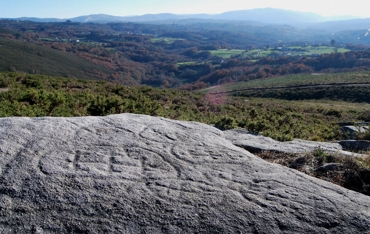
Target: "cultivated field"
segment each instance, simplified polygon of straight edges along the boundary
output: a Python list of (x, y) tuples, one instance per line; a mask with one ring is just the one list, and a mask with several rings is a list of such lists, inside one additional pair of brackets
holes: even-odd
[(221, 49), (219, 50), (212, 50), (210, 51), (212, 55), (217, 56), (223, 58), (229, 58), (233, 55), (240, 54), (244, 52), (246, 50), (240, 50), (234, 49), (228, 50), (230, 49)]
[(175, 38), (165, 37), (161, 37), (159, 38), (153, 38), (152, 37), (151, 42), (158, 43), (163, 42), (161, 43), (171, 44), (179, 40), (186, 40), (182, 38)]
[(326, 46), (291, 46), (289, 47), (283, 47), (264, 49), (258, 49), (248, 50), (226, 49), (214, 50), (210, 51), (212, 55), (224, 58), (230, 58), (231, 56), (240, 54), (243, 58), (248, 56), (256, 58), (258, 57), (277, 56), (285, 55), (292, 56), (311, 56), (323, 54), (327, 54), (335, 52), (344, 53), (350, 50), (343, 48), (332, 47)]

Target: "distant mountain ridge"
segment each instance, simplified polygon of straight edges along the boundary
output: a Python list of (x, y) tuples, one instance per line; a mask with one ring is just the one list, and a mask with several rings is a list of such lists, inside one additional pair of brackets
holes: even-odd
[(84, 23), (89, 22), (101, 23), (116, 22), (147, 22), (154, 21), (173, 20), (196, 19), (228, 20), (249, 21), (255, 21), (268, 24), (289, 24), (316, 23), (337, 20), (346, 20), (360, 18), (355, 16), (343, 16), (325, 17), (315, 13), (309, 12), (302, 12), (287, 10), (272, 8), (256, 8), (258, 9), (231, 11), (213, 15), (209, 14), (192, 14), (180, 15), (168, 13), (154, 14), (147, 14), (139, 16), (115, 16), (103, 14), (95, 14), (66, 19), (50, 18), (41, 18), (29, 17), (13, 18), (13, 20), (26, 20), (40, 22), (62, 22), (67, 20)]
[(309, 35), (314, 34), (321, 35), (336, 34), (341, 31), (345, 33), (337, 38), (342, 40), (344, 35), (348, 37), (355, 37), (357, 42), (357, 38), (361, 38), (370, 27), (370, 18), (361, 18), (353, 16), (335, 16), (327, 17), (311, 12), (302, 12), (271, 8), (257, 8), (259, 9), (231, 11), (213, 15), (209, 14), (188, 14), (184, 15), (167, 13), (155, 14), (147, 14), (139, 16), (115, 16), (104, 14), (95, 14), (66, 19), (25, 17), (17, 18), (10, 20), (27, 20), (37, 22), (63, 22), (70, 21), (76, 23), (122, 23), (127, 22), (158, 24), (177, 24), (190, 25), (198, 23), (220, 23), (231, 22), (246, 23), (250, 26), (259, 27), (279, 25), (289, 25), (303, 31)]

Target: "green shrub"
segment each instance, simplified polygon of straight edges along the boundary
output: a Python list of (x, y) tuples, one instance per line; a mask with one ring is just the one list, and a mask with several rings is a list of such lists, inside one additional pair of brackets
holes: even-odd
[(230, 117), (224, 117), (222, 118), (218, 121), (216, 122), (215, 127), (219, 128), (224, 130), (237, 128), (238, 126), (234, 118)]
[[(205, 94), (195, 93), (171, 89), (158, 89), (150, 87), (128, 87), (103, 81), (91, 81), (68, 78), (59, 78), (40, 75), (30, 75), (18, 73), (0, 73), (0, 82), (7, 86), (7, 92), (0, 92), (0, 116), (76, 116), (116, 114), (126, 112), (159, 116), (175, 119), (196, 121), (211, 124), (222, 129), (230, 129), (240, 127), (282, 141), (287, 141), (295, 138), (317, 140), (323, 141), (328, 140), (341, 139), (342, 135), (336, 122), (349, 121), (355, 122), (364, 119), (359, 119), (360, 113), (365, 117), (364, 109), (369, 109), (368, 104), (360, 105), (341, 103), (333, 109), (331, 104), (312, 102), (296, 102), (271, 99), (250, 99), (246, 102), (245, 98), (229, 97), (226, 103), (219, 105), (213, 104)], [(320, 107), (323, 111), (319, 112), (317, 107)], [(346, 109), (342, 106), (350, 106)]]
[(8, 79), (7, 81), (4, 77), (0, 77), (0, 88), (7, 88), (9, 84)]
[(44, 86), (42, 82), (42, 79), (41, 81), (38, 77), (26, 76), (22, 79), (21, 83), (27, 87), (28, 88), (35, 88), (40, 89), (44, 88)]
[(340, 111), (333, 109), (331, 109), (325, 114), (329, 116), (334, 116), (340, 118), (341, 116), (341, 115)]

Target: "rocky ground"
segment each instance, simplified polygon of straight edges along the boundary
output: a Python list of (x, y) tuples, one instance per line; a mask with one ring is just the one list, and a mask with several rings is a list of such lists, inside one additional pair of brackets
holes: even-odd
[(286, 167), (263, 160), (237, 145), (228, 133), (204, 124), (177, 121), (156, 117), (128, 114), (103, 117), (56, 118), (0, 118), (0, 233), (215, 233), (366, 233), (370, 228), (370, 198), (364, 195)]
[(241, 129), (236, 129), (232, 130), (228, 130), (224, 132), (226, 138), (230, 140), (235, 145), (248, 150), (266, 161), (279, 164), (302, 172), (309, 175), (337, 184), (344, 187), (364, 194), (370, 196), (370, 142), (362, 140), (344, 140), (337, 142), (319, 142), (294, 139), (293, 141), (283, 142), (276, 141), (270, 138), (252, 134), (245, 130)]

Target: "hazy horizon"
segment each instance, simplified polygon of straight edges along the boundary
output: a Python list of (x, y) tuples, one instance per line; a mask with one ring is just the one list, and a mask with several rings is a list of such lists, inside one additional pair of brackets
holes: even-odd
[(296, 11), (317, 13), (323, 16), (355, 16), (363, 18), (370, 18), (370, 12), (363, 5), (363, 1), (356, 0), (348, 1), (319, 0), (303, 1), (282, 1), (278, 2), (273, 0), (259, 1), (230, 0), (226, 2), (222, 0), (199, 0), (193, 3), (189, 3), (189, 1), (177, 0), (139, 0), (133, 1), (111, 0), (109, 2), (98, 0), (66, 0), (62, 1), (56, 0), (14, 0), (10, 1), (6, 0), (0, 0), (1, 5), (0, 14), (0, 18), (38, 17), (39, 18), (57, 18), (64, 19), (93, 14), (104, 14), (118, 16), (135, 16), (149, 14), (169, 13), (176, 14), (218, 14), (230, 11), (243, 10), (247, 10), (259, 8), (273, 8)]

